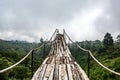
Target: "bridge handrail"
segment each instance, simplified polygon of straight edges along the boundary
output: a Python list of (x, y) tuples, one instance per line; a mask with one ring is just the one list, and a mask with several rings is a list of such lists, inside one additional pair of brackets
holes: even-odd
[(46, 43), (44, 43), (39, 47), (34, 49), (32, 49), (28, 52), (26, 56), (25, 56), (20, 60), (11, 66), (8, 67), (4, 69), (0, 70), (0, 74), (1, 73), (5, 72), (15, 67), (26, 59), (33, 51), (38, 49), (39, 48), (39, 49)]
[[(55, 35), (56, 33), (60, 33), (59, 32), (57, 28), (52, 35), (48, 42), (52, 40), (52, 39)], [(33, 50), (38, 50), (39, 49), (43, 46), (44, 46), (44, 44), (47, 44), (47, 43), (43, 43), (43, 44), (42, 46), (36, 48)]]
[(11, 66), (8, 67), (4, 69), (0, 70), (0, 74), (1, 73), (5, 72), (15, 67), (26, 59), (32, 52), (37, 50), (41, 48), (43, 46), (45, 45), (43, 44), (47, 44), (50, 40), (51, 41), (55, 34), (60, 32), (58, 32), (58, 30), (57, 28), (55, 31), (48, 42), (47, 43), (43, 43), (42, 45), (36, 48), (32, 49), (28, 52), (26, 56), (25, 56), (20, 60)]
[(110, 69), (97, 60), (93, 55), (91, 51), (83, 48), (77, 43), (76, 43), (68, 36), (66, 32), (64, 32), (64, 33), (72, 43), (76, 44), (77, 47), (82, 50), (89, 53), (92, 58), (101, 66), (105, 69), (111, 72), (112, 73), (117, 75), (120, 76), (120, 73)]
[(8, 70), (13, 68), (19, 64), (23, 61), (32, 53), (33, 49), (31, 50), (30, 50), (28, 54), (19, 61), (13, 65), (2, 70), (0, 70), (0, 74), (1, 73), (8, 71)]
[(94, 60), (101, 66), (105, 69), (111, 72), (112, 73), (113, 73), (120, 76), (120, 73), (110, 69), (104, 65), (95, 58), (91, 52), (90, 50), (89, 53)]

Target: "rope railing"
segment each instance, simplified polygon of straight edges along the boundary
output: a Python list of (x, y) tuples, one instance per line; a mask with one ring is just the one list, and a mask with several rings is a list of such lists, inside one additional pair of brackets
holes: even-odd
[(105, 66), (96, 59), (91, 52), (90, 50), (89, 53), (94, 60), (101, 66), (105, 69), (111, 72), (112, 73), (113, 73), (120, 76), (120, 73), (117, 72), (112, 70)]
[(58, 30), (57, 28), (55, 31), (48, 42), (46, 43), (44, 43), (40, 46), (36, 48), (32, 49), (28, 52), (26, 56), (25, 56), (20, 60), (11, 66), (4, 69), (0, 70), (0, 74), (1, 73), (5, 72), (15, 67), (26, 59), (32, 52), (37, 50), (44, 46), (44, 44), (46, 44), (50, 41), (51, 41), (55, 34), (60, 32)]
[[(112, 73), (120, 76), (120, 73), (117, 72), (112, 70), (105, 66), (101, 63), (95, 58), (90, 50), (85, 49), (80, 46), (79, 45), (79, 44), (74, 42), (67, 34), (64, 30), (64, 35), (66, 35), (71, 42), (75, 44), (76, 44), (77, 47), (82, 50), (89, 53), (92, 58), (101, 66), (105, 69), (111, 72)], [(35, 50), (37, 50), (44, 46), (44, 44), (48, 44), (47, 43), (43, 43), (40, 47), (36, 48), (33, 49), (28, 52), (28, 54), (19, 61), (13, 65), (2, 70), (0, 70), (0, 74), (1, 73), (5, 72), (15, 67), (22, 62)], [(56, 33), (60, 33), (58, 31), (58, 29), (56, 29), (49, 41), (51, 41), (53, 37)]]
[(51, 41), (54, 36), (59, 33), (59, 30), (57, 28), (51, 37), (49, 41)]
[(0, 70), (0, 74), (1, 73), (5, 72), (13, 68), (19, 64), (23, 61), (32, 53), (33, 49), (31, 50), (30, 50), (28, 54), (19, 61), (13, 65), (9, 67), (2, 70)]
[(72, 43), (73, 43), (82, 50), (86, 52), (90, 51), (83, 48), (80, 46), (78, 45), (80, 44), (75, 43), (67, 34), (64, 30), (64, 36), (65, 34)]
[(58, 33), (59, 33), (58, 29), (56, 29), (47, 43), (43, 43), (43, 45), (34, 49), (35, 50), (37, 50), (44, 46), (44, 44), (46, 44), (53, 39), (54, 36)]
[(64, 32), (65, 34), (72, 43), (76, 44), (78, 48), (84, 51), (89, 53), (92, 58), (102, 67), (110, 72), (119, 76), (120, 76), (120, 73), (110, 69), (97, 60), (93, 55), (91, 51), (83, 48), (77, 43), (76, 43), (68, 36), (66, 32)]

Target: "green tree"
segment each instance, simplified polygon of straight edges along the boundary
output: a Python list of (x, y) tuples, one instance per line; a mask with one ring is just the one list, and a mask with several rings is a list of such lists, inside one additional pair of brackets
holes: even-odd
[[(4, 57), (3, 57), (1, 58), (0, 59), (0, 70), (4, 69), (11, 65), (12, 63)], [(8, 77), (10, 70), (6, 72), (0, 74), (0, 80), (8, 80), (9, 78)]]
[(26, 78), (29, 78), (30, 77), (30, 73), (29, 75), (30, 71), (27, 67), (21, 66), (17, 66), (14, 70), (16, 80), (17, 79), (21, 79), (22, 80)]
[(113, 39), (110, 33), (107, 32), (104, 37), (103, 43), (105, 47), (108, 47), (113, 45)]
[(42, 38), (40, 38), (40, 43), (43, 43), (44, 41), (44, 39)]
[(120, 44), (120, 33), (117, 37), (117, 42), (119, 42)]

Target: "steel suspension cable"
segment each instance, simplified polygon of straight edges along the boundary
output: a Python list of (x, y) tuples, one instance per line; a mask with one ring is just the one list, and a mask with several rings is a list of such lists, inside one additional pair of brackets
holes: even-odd
[(72, 43), (76, 44), (78, 48), (84, 51), (89, 53), (92, 58), (101, 66), (105, 69), (112, 73), (117, 75), (120, 76), (120, 73), (110, 69), (104, 65), (95, 58), (90, 50), (87, 50), (83, 48), (77, 43), (76, 43), (68, 36), (66, 32), (65, 33), (65, 34)]

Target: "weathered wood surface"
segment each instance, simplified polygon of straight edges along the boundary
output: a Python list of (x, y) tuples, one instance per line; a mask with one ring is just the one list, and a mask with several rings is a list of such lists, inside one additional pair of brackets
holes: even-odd
[(40, 67), (36, 72), (33, 77), (32, 80), (89, 80), (86, 74), (82, 69), (77, 63), (74, 58), (73, 56), (72, 58), (72, 56), (68, 48), (68, 47), (65, 42), (64, 36), (61, 34), (57, 34), (55, 39), (52, 44), (51, 49), (49, 54)]

